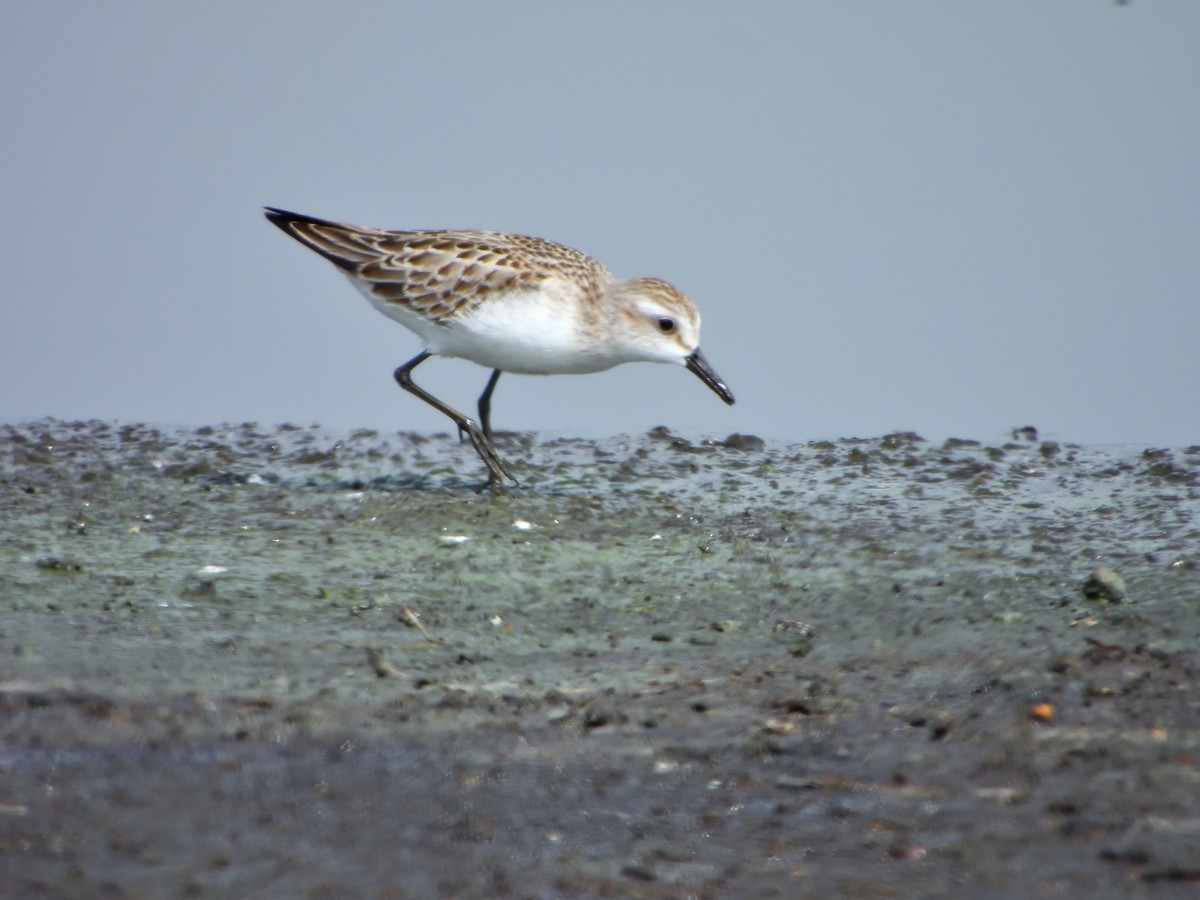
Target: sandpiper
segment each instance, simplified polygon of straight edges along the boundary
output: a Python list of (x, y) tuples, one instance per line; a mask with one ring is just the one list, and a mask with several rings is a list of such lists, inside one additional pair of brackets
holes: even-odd
[[(683, 364), (731, 406), (735, 398), (699, 351), (700, 315), (689, 299), (672, 285), (655, 278), (616, 279), (600, 263), (577, 250), (540, 238), (486, 231), (389, 231), (348, 225), (269, 207), (265, 214), (272, 223), (337, 266), (380, 312), (404, 325), (424, 340), (424, 349), (393, 372), (398, 385), (448, 416), (466, 434), (488, 470), (488, 486), (502, 491), (504, 478), (515, 480), (494, 448), (490, 419), (491, 398), (501, 372), (536, 374), (590, 373), (637, 361)], [(459, 412), (412, 382), (411, 371), (432, 355), (464, 358), (493, 370), (478, 401), (478, 422)]]

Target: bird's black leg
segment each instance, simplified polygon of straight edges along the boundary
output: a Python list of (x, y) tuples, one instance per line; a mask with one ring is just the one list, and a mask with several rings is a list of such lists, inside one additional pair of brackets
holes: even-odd
[(490, 440), (493, 436), (490, 421), (491, 398), (501, 373), (501, 369), (494, 369), (478, 401), (479, 423), (486, 437)]
[[(491, 397), (501, 372), (499, 369), (494, 369), (478, 401), (479, 423), (486, 437), (490, 439), (493, 437), (490, 421), (490, 415)], [(466, 436), (460, 426), (458, 434), (460, 442), (465, 441)]]
[[(411, 372), (414, 368), (432, 355), (427, 350), (422, 352), (395, 370), (394, 377), (401, 388), (421, 399), (454, 421), (461, 432), (465, 432), (488, 470), (488, 486), (499, 491), (504, 491), (503, 479), (508, 478), (515, 483), (516, 479), (508, 471), (499, 457), (489, 437), (473, 420), (452, 408), (412, 382)], [(489, 385), (494, 387), (495, 374)]]

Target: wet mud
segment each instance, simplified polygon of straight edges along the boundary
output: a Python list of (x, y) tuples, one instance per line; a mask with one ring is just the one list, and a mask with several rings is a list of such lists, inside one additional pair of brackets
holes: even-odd
[(1200, 892), (1200, 450), (1058, 445), (1020, 428), (1007, 443), (927, 442), (912, 434), (784, 446), (742, 434), (711, 440), (668, 432), (598, 441), (500, 435), (499, 449), (522, 484), (504, 497), (478, 491), (479, 459), (454, 437), (240, 425), (191, 429), (44, 420), (0, 426), (0, 888), (11, 897), (1170, 897)]

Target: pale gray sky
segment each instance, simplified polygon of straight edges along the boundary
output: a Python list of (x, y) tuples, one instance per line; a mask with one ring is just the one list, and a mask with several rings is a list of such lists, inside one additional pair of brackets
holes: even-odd
[[(547, 236), (595, 255), (619, 276), (656, 275), (680, 285), (704, 312), (703, 350), (739, 398), (730, 409), (684, 369), (636, 364), (599, 375), (502, 379), (493, 408), (496, 427), (599, 435), (640, 431), (660, 423), (700, 436), (743, 431), (786, 440), (881, 434), (894, 429), (995, 440), (1029, 422), (1059, 440), (1179, 445), (1200, 442), (1200, 10), (1195, 0), (1063, 0), (737, 3), (667, 2), (117, 2), (105, 2), (6, 3), (0, 6), (0, 420), (45, 415), (192, 424), (230, 420), (433, 431), (450, 423), (395, 387), (390, 371), (419, 350), (417, 338), (373, 310), (329, 265), (273, 228), (259, 212), (264, 203), (378, 228), (491, 228)], [(488, 373), (468, 363), (433, 360), (418, 371), (422, 384), (469, 410)]]

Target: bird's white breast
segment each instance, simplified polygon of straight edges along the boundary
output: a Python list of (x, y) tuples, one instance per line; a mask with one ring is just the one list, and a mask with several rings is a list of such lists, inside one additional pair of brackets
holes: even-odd
[(368, 285), (352, 278), (358, 288), (378, 310), (420, 336), (430, 352), (438, 355), (467, 359), (483, 366), (519, 374), (557, 374), (598, 372), (625, 361), (627, 357), (615, 355), (607, 332), (582, 315), (575, 292), (561, 282), (547, 281), (537, 288), (491, 295), (473, 308), (463, 306), (455, 317), (444, 324), (438, 324), (405, 307), (385, 302), (372, 295)]

